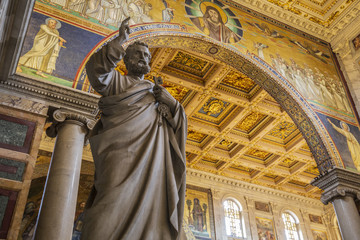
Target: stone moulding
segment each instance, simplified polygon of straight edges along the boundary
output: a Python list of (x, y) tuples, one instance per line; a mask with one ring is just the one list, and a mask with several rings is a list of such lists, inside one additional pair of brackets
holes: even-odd
[(96, 95), (73, 89), (56, 85), (50, 82), (48, 82), (32, 79), (17, 75), (14, 75), (9, 77), (6, 81), (0, 81), (0, 88), (4, 89), (8, 91), (12, 91), (23, 94), (27, 96), (41, 100), (45, 102), (49, 105), (56, 107), (64, 107), (78, 111), (84, 112), (88, 114), (96, 114), (98, 106), (97, 104), (100, 97)]
[(244, 182), (239, 180), (236, 180), (226, 177), (210, 173), (206, 173), (198, 170), (187, 168), (186, 173), (187, 171), (187, 178), (191, 181), (191, 177), (197, 178), (202, 180), (197, 180), (195, 181), (200, 182), (204, 182), (203, 180), (208, 181), (213, 185), (217, 184), (221, 184), (228, 185), (229, 189), (233, 189), (236, 187), (242, 190), (253, 192), (255, 191), (263, 194), (270, 195), (284, 199), (302, 202), (308, 204), (316, 206), (323, 206), (319, 200), (311, 199), (293, 194), (289, 193), (284, 193), (283, 191), (271, 189), (266, 187), (253, 184)]
[(348, 170), (336, 167), (333, 168), (317, 177), (311, 182), (311, 185), (318, 187), (324, 191), (322, 195), (321, 200), (324, 204), (328, 204), (330, 202), (335, 198), (347, 196), (351, 196), (356, 199), (356, 198), (360, 200), (360, 174), (353, 171)]

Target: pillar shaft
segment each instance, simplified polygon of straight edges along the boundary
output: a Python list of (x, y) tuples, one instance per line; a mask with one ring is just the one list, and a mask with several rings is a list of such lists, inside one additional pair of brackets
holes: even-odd
[(76, 208), (77, 197), (84, 140), (87, 130), (81, 122), (74, 120), (65, 120), (59, 127), (57, 133), (57, 137), (46, 183), (35, 235), (35, 240), (70, 240), (72, 235), (74, 217)]
[(348, 196), (344, 196), (346, 197), (335, 198), (332, 203), (334, 207), (340, 228), (341, 234), (343, 239), (346, 240), (359, 240), (360, 238), (360, 216), (356, 207), (353, 197)]
[(356, 172), (337, 167), (333, 167), (333, 168), (325, 172), (313, 180), (311, 184), (318, 187), (324, 191), (320, 200), (325, 204), (332, 203), (334, 207), (343, 240), (360, 240), (360, 216), (355, 204), (355, 199), (360, 199), (360, 174)]

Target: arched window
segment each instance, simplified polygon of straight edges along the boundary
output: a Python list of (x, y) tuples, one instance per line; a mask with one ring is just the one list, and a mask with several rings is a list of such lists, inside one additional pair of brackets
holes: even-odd
[(228, 199), (224, 201), (223, 206), (224, 204), (225, 221), (226, 229), (226, 233), (228, 237), (237, 238), (245, 238), (246, 236), (244, 229), (245, 229), (242, 214), (242, 209), (241, 205), (237, 203), (233, 200), (232, 199)]
[(289, 211), (285, 211), (287, 212), (282, 213), (282, 218), (284, 223), (285, 229), (286, 240), (300, 240), (302, 239), (301, 236), (299, 229), (299, 222), (295, 214), (294, 214)]

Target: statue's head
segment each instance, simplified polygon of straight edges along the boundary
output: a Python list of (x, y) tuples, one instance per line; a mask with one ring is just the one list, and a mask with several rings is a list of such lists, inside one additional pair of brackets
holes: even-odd
[(137, 41), (127, 47), (124, 58), (124, 62), (129, 74), (135, 73), (136, 75), (143, 74), (147, 74), (150, 70), (150, 66), (149, 66), (151, 58), (151, 55), (147, 44), (144, 43), (139, 41)]

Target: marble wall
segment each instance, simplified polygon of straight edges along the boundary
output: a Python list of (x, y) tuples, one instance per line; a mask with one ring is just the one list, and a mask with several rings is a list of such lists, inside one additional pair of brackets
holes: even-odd
[(47, 106), (21, 96), (9, 95), (2, 91), (0, 93), (0, 192), (0, 239), (17, 239), (18, 234), (24, 211), (36, 159), (47, 112)]

